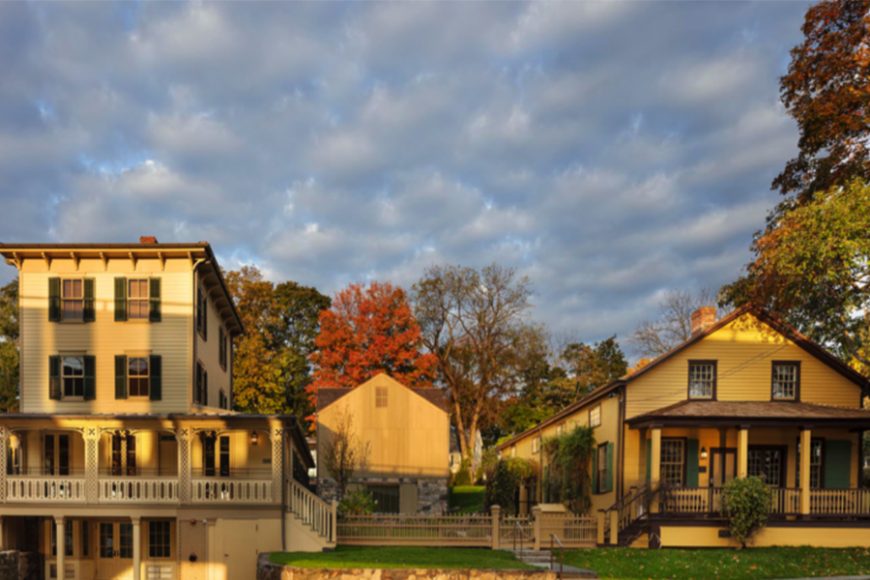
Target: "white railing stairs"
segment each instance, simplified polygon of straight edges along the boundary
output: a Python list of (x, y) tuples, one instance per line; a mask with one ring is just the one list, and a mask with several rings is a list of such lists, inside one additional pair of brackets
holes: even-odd
[(294, 479), (289, 479), (287, 486), (287, 510), (316, 534), (330, 547), (335, 547), (337, 527), (337, 502), (328, 503)]

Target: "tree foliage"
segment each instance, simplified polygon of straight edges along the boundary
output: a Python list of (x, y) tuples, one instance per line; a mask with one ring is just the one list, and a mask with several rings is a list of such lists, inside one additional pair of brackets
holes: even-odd
[(578, 399), (597, 387), (603, 386), (622, 376), (627, 372), (628, 364), (615, 336), (611, 337), (591, 345), (580, 342), (568, 344), (561, 353), (561, 359), (567, 370), (568, 378), (575, 384), (575, 392), (570, 402)]
[(507, 458), (498, 460), (487, 474), (485, 497), (485, 505), (487, 509), (495, 505), (500, 506), (506, 514), (516, 514), (518, 509), (517, 500), (519, 486), (526, 484), (533, 479), (537, 470), (536, 465), (533, 461), (521, 458)]
[(241, 316), (246, 332), (234, 341), (234, 407), (243, 412), (266, 413), (292, 412), (303, 417), (311, 414), (312, 409), (305, 390), (311, 381), (310, 356), (314, 349), (314, 341), (318, 328), (318, 316), (322, 310), (329, 307), (330, 300), (315, 289), (289, 281), (275, 285), (265, 279), (256, 267), (245, 267), (238, 271), (229, 272), (226, 277), (228, 286)]
[(766, 525), (771, 505), (771, 491), (765, 482), (759, 477), (752, 476), (747, 478), (736, 478), (727, 483), (723, 490), (723, 507), (728, 521), (732, 536), (740, 542), (742, 547), (746, 547), (755, 533)]
[(315, 366), (313, 382), (309, 390), (313, 395), (319, 387), (355, 387), (380, 372), (385, 372), (401, 383), (413, 387), (431, 386), (435, 362), (433, 355), (421, 353), (421, 332), (403, 289), (387, 283), (372, 282), (367, 288), (355, 283), (336, 294), (331, 308), (320, 314), (320, 331), (315, 341), (317, 349), (310, 357)]
[(659, 306), (659, 314), (657, 319), (650, 321), (644, 321), (633, 334), (632, 341), (643, 357), (655, 358), (669, 351), (691, 337), (691, 314), (700, 307), (712, 304), (715, 300), (713, 294), (706, 290), (695, 293), (684, 291), (669, 291), (663, 298)]
[(592, 476), (590, 469), (592, 454), (595, 449), (595, 440), (592, 427), (579, 426), (570, 431), (547, 439), (543, 443), (547, 477), (544, 483), (550, 501), (560, 501), (576, 513), (584, 514), (588, 512), (591, 506), (591, 488)]
[(788, 320), (816, 341), (831, 346), (846, 360), (850, 360), (870, 371), (870, 231), (870, 185), (857, 179), (844, 186), (817, 193), (806, 203), (779, 217), (775, 226), (756, 238), (752, 247), (756, 259), (747, 267), (747, 276), (722, 289), (722, 300), (735, 305), (751, 302), (785, 315)]
[(803, 25), (804, 41), (790, 51), (792, 58), (787, 74), (781, 78), (781, 98), (787, 110), (797, 121), (800, 132), (797, 157), (789, 161), (783, 171), (774, 179), (773, 186), (785, 194), (794, 194), (799, 203), (810, 201), (815, 193), (847, 182), (856, 176), (870, 182), (870, 0), (825, 0), (809, 8)]
[(526, 322), (524, 315), (529, 306), (530, 287), (527, 278), (518, 278), (514, 270), (493, 264), (480, 270), (457, 266), (438, 266), (428, 269), (414, 287), (415, 311), (421, 326), (424, 345), (437, 359), (438, 379), (449, 395), (462, 457), (474, 460), (474, 445), (479, 431), (496, 423), (499, 402), (518, 393), (522, 385), (521, 370), (527, 360), (527, 354), (538, 349), (543, 337), (541, 329)]
[(0, 288), (0, 412), (14, 412), (18, 410), (19, 371), (19, 355), (18, 344), (19, 334), (18, 311), (18, 280), (17, 278)]

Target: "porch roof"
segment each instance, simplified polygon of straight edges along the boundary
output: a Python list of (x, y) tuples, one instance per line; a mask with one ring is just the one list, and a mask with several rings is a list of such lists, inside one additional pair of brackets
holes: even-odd
[(627, 423), (633, 428), (656, 426), (732, 426), (736, 425), (759, 426), (793, 425), (806, 427), (821, 426), (835, 426), (862, 429), (870, 429), (870, 410), (829, 406), (799, 402), (761, 401), (682, 401), (682, 402), (628, 419)]

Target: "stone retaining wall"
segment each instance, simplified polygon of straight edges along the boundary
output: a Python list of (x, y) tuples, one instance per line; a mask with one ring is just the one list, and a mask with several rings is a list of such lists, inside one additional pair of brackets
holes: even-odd
[(536, 580), (556, 580), (556, 574), (548, 571), (494, 570), (454, 570), (420, 569), (304, 569), (274, 564), (269, 561), (269, 554), (260, 554), (258, 562), (257, 580), (351, 580), (355, 579), (372, 580)]

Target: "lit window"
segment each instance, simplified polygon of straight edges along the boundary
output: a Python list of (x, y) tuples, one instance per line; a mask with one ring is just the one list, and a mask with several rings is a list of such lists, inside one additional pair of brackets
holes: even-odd
[(680, 487), (684, 485), (685, 462), (685, 442), (681, 439), (667, 439), (663, 438), (661, 442), (660, 473), (662, 482), (670, 486)]
[(65, 321), (83, 321), (84, 299), (83, 280), (79, 279), (63, 279), (61, 287), (61, 296), (62, 310), (61, 319)]
[(149, 394), (149, 359), (146, 357), (128, 357), (128, 388), (129, 396), (134, 397), (140, 396), (146, 398)]
[(715, 361), (689, 361), (689, 399), (713, 399), (715, 395), (716, 377), (717, 366)]
[(589, 414), (589, 423), (590, 427), (597, 427), (601, 425), (601, 409), (600, 405), (590, 409)]
[(388, 392), (386, 387), (376, 387), (376, 408), (383, 408), (387, 407), (388, 401)]
[(772, 398), (775, 400), (796, 400), (798, 396), (800, 369), (799, 362), (774, 362), (772, 370)]
[(149, 299), (149, 281), (146, 279), (130, 279), (128, 282), (128, 294), (127, 298), (128, 316), (129, 319), (148, 319), (150, 310)]
[(63, 396), (71, 398), (84, 397), (84, 357), (80, 356), (64, 356), (62, 359), (62, 378)]

